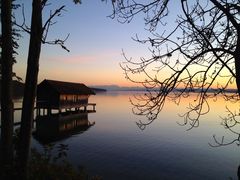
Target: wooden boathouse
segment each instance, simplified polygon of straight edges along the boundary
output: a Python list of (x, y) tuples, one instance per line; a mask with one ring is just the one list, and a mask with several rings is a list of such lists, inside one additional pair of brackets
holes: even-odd
[[(95, 108), (96, 104), (94, 103), (89, 103), (88, 100), (90, 95), (95, 95), (95, 94), (90, 88), (85, 85), (81, 83), (63, 82), (64, 81), (49, 80), (45, 79), (38, 85), (37, 90), (37, 95), (36, 110), (37, 116), (47, 115), (51, 115), (52, 114), (52, 110), (57, 110), (60, 115), (62, 112), (81, 111), (87, 112), (88, 111), (94, 111), (95, 113)], [(92, 110), (88, 110), (87, 108), (88, 106), (92, 106)]]

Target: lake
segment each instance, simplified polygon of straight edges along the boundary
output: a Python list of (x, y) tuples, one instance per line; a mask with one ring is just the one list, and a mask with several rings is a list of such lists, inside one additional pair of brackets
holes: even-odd
[[(78, 133), (74, 132), (72, 136), (58, 140), (55, 144), (67, 144), (69, 148), (67, 158), (74, 166), (84, 166), (89, 174), (102, 176), (105, 179), (123, 180), (134, 179), (140, 180), (169, 179), (228, 179), (230, 178), (237, 179), (237, 170), (240, 163), (240, 148), (235, 144), (214, 148), (209, 145), (209, 143), (214, 144), (213, 135), (220, 137), (225, 136), (227, 140), (231, 140), (236, 137), (225, 129), (221, 124), (221, 116), (225, 115), (225, 110), (226, 103), (223, 99), (209, 102), (211, 107), (211, 111), (200, 118), (200, 127), (187, 131), (188, 126), (181, 126), (176, 123), (184, 120), (178, 115), (186, 111), (186, 106), (189, 102), (186, 98), (180, 107), (168, 101), (157, 119), (143, 130), (139, 129), (135, 122), (140, 120), (144, 121), (144, 117), (134, 115), (131, 110), (132, 106), (129, 101), (134, 92), (108, 92), (91, 96), (89, 101), (97, 104), (96, 109), (96, 113), (88, 113), (88, 121), (95, 122), (95, 124), (85, 131), (82, 131)], [(33, 146), (40, 149), (41, 145), (37, 140), (33, 138)], [(20, 112), (15, 112), (16, 121), (19, 118)], [(15, 106), (19, 106), (17, 100)]]

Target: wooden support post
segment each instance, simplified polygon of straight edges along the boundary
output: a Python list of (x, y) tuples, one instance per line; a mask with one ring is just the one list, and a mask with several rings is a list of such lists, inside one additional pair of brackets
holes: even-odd
[(51, 114), (51, 109), (49, 107), (47, 110), (47, 115), (50, 116)]
[(38, 107), (36, 110), (36, 118), (38, 115)]

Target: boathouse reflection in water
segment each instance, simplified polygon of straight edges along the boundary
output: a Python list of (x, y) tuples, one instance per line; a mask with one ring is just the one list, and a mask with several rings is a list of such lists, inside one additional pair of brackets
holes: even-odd
[(82, 133), (86, 131), (92, 126), (96, 123), (94, 122), (90, 122), (88, 119), (88, 113), (79, 113), (74, 112), (67, 114), (54, 114), (50, 116), (37, 116), (36, 119), (36, 130), (34, 134), (35, 139), (39, 141), (42, 144), (46, 144), (62, 140), (69, 137), (73, 135)]
[[(94, 123), (90, 123), (88, 120), (88, 112), (96, 112), (95, 108), (96, 104), (94, 103), (88, 103), (89, 96), (95, 94), (92, 89), (81, 83), (66, 82), (53, 80), (48, 80), (46, 79), (38, 85), (37, 91), (36, 114), (36, 130), (34, 134), (37, 140), (43, 143), (48, 143), (60, 140), (68, 137), (74, 134), (78, 134), (83, 132), (89, 129)], [(94, 108), (90, 110), (86, 107), (91, 106)], [(47, 110), (47, 113), (44, 111)]]

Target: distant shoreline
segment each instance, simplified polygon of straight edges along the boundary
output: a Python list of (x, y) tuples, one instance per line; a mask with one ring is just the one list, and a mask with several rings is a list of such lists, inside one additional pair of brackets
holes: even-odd
[[(96, 94), (99, 93), (103, 93), (111, 91), (118, 91), (127, 92), (127, 91), (131, 92), (135, 91), (136, 92), (145, 92), (147, 91), (146, 88), (142, 87), (124, 87), (116, 85), (103, 85), (99, 86), (89, 86)], [(24, 83), (14, 80), (13, 83), (13, 95), (14, 99), (20, 98), (23, 97), (24, 91)], [(226, 92), (224, 93), (237, 93), (237, 90), (235, 89), (229, 89), (224, 91)], [(220, 91), (217, 89), (211, 89), (207, 91), (210, 93), (214, 93)], [(194, 93), (198, 93), (202, 91), (198, 90), (190, 90), (189, 88), (189, 92)], [(149, 90), (151, 91), (159, 91), (159, 89), (155, 88), (153, 89)], [(181, 91), (182, 89), (178, 88), (180, 89), (175, 89), (173, 92)], [(0, 95), (1, 93), (1, 80), (0, 82)]]

